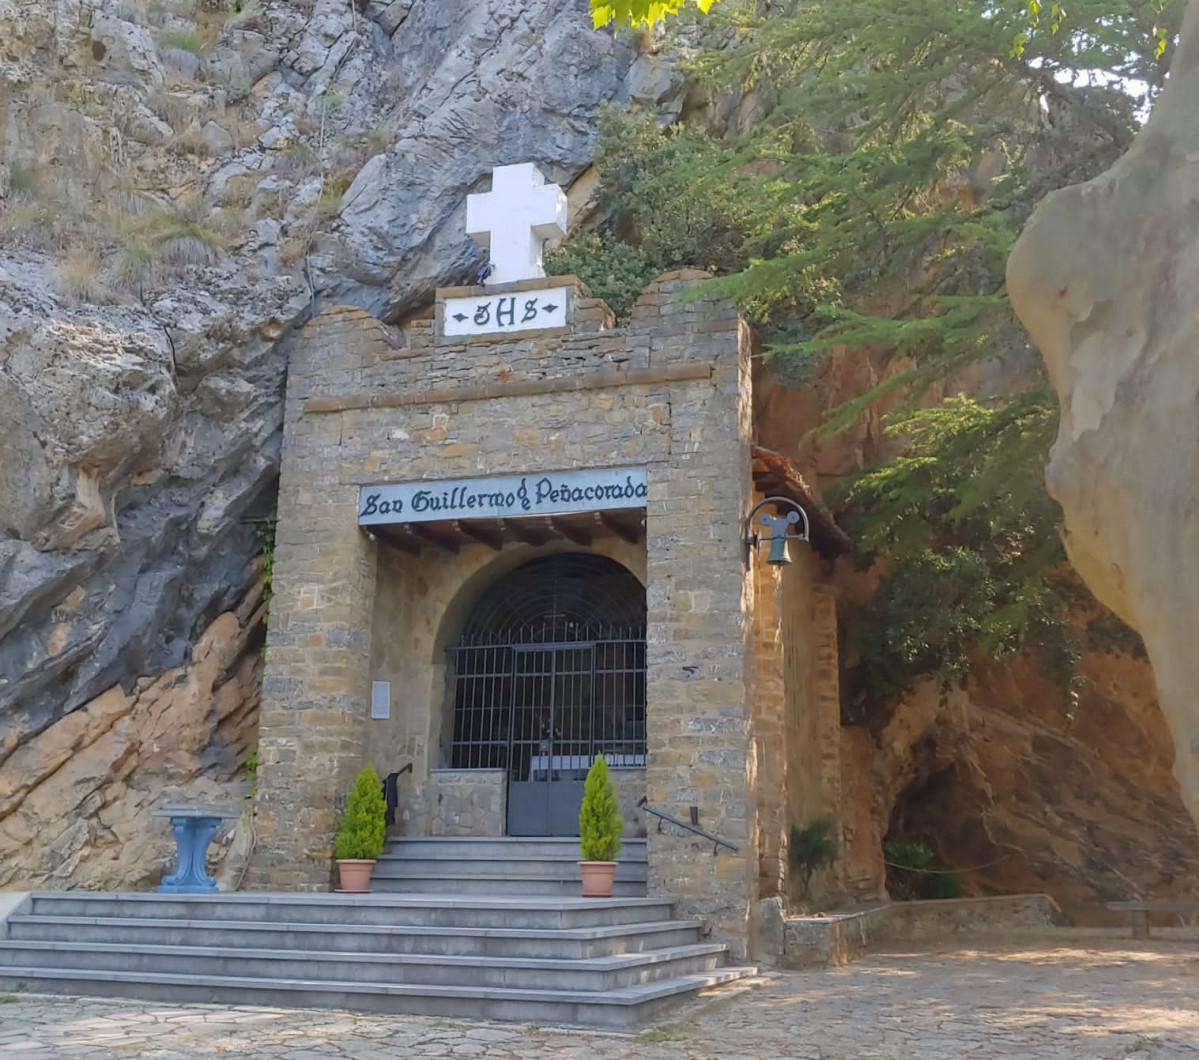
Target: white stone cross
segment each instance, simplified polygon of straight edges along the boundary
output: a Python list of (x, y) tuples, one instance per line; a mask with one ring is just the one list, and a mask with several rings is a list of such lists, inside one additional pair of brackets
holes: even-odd
[(490, 285), (545, 277), (541, 252), (547, 240), (559, 241), (567, 232), (567, 198), (559, 186), (545, 183), (545, 178), (532, 162), (498, 167), (493, 172), (492, 192), (467, 196), (467, 234), (490, 251), (491, 272), (486, 281)]

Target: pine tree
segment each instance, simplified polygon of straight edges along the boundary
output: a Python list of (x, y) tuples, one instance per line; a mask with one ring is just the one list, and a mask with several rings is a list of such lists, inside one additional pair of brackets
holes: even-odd
[(353, 859), (376, 860), (383, 849), (386, 836), (385, 812), (386, 808), (380, 781), (373, 765), (367, 763), (358, 774), (341, 818), (334, 844), (335, 859)]
[(623, 820), (616, 792), (603, 754), (596, 756), (585, 780), (584, 791), (579, 818), (581, 858), (586, 861), (613, 861), (620, 849)]
[[(717, 139), (691, 128), (604, 115), (595, 159), (606, 216), (603, 277), (608, 289), (628, 290), (612, 279), (615, 238), (635, 243), (646, 271), (688, 265), (709, 269), (754, 325), (766, 359), (781, 379), (803, 386), (819, 380), (825, 358), (834, 352), (871, 358), (879, 384), (828, 411), (819, 432), (832, 433), (854, 424), (883, 397), (900, 409), (889, 425), (889, 450), (908, 453), (845, 484), (842, 495), (863, 562), (884, 561), (879, 606), (860, 622), (862, 655), (873, 660), (862, 697), (894, 692), (924, 672), (960, 679), (977, 651), (997, 654), (1036, 639), (1064, 661), (1074, 652), (1061, 633), (1059, 511), (1043, 490), (1043, 466), (1056, 426), (1056, 399), (1008, 302), (1003, 279), (1008, 251), (1033, 208), (1049, 191), (1103, 172), (1124, 151), (1164, 82), (1185, 0), (1077, 0), (1068, 5), (1017, 0), (803, 0), (770, 5), (724, 0), (710, 17), (728, 45), (698, 57), (695, 72), (716, 92), (737, 92), (761, 115), (743, 135)], [(1004, 386), (964, 403), (954, 399), (963, 371), (982, 360), (999, 361)], [(950, 399), (912, 418), (940, 392)]]

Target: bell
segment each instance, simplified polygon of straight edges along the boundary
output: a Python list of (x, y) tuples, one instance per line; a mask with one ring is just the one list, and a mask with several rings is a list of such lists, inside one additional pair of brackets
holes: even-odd
[(784, 534), (770, 537), (770, 548), (766, 563), (770, 565), (783, 566), (792, 562), (788, 549), (788, 539)]
[(788, 529), (799, 521), (799, 515), (793, 511), (784, 516), (772, 516), (764, 513), (760, 518), (761, 524), (770, 528), (771, 536), (767, 539), (771, 545), (766, 562), (770, 565), (780, 566), (787, 565), (792, 562), (788, 549)]

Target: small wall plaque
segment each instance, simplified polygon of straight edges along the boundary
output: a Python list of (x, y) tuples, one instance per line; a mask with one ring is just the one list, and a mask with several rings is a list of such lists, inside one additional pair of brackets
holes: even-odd
[(443, 334), (448, 337), (482, 335), (566, 327), (567, 321), (567, 304), (569, 293), (568, 288), (554, 287), (516, 293), (447, 298), (444, 303)]
[(374, 681), (372, 685), (370, 718), (377, 720), (386, 720), (390, 718), (390, 682), (384, 681)]

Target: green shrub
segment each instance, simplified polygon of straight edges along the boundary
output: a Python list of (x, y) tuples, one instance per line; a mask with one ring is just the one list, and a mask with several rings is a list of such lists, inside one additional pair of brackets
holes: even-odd
[(624, 242), (609, 233), (588, 232), (573, 236), (560, 247), (545, 255), (545, 268), (548, 275), (576, 275), (591, 291), (594, 296), (603, 300), (611, 307), (619, 321), (626, 319), (636, 299), (653, 277), (662, 271), (641, 249)]
[(586, 861), (613, 861), (621, 846), (621, 835), (623, 828), (623, 820), (614, 786), (604, 756), (597, 755), (587, 775), (579, 818), (581, 858)]
[(923, 893), (928, 899), (954, 899), (962, 897), (964, 889), (960, 875), (952, 870), (931, 871), (926, 875)]
[(803, 897), (808, 898), (812, 875), (817, 871), (831, 867), (835, 862), (838, 852), (838, 844), (833, 832), (833, 821), (827, 817), (820, 817), (801, 827), (792, 825), (790, 831), (789, 856), (792, 865), (798, 873)]
[(882, 843), (886, 870), (887, 889), (892, 898), (900, 900), (912, 900), (922, 896), (924, 873), (933, 860), (933, 851), (924, 842), (904, 842), (887, 840)]
[(384, 847), (386, 830), (385, 819), (386, 809), (380, 780), (374, 767), (368, 763), (358, 774), (344, 810), (334, 844), (334, 856), (338, 859), (376, 860)]
[(939, 868), (932, 850), (924, 841), (904, 842), (888, 840), (883, 842), (883, 853), (887, 868), (887, 888), (893, 899), (901, 900), (928, 899), (954, 899), (962, 896), (964, 888), (960, 875), (952, 870)]
[(259, 748), (256, 743), (249, 751), (244, 761), (244, 766), (246, 777), (250, 785), (251, 794), (256, 794), (258, 786), (258, 773), (260, 762)]

